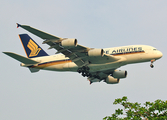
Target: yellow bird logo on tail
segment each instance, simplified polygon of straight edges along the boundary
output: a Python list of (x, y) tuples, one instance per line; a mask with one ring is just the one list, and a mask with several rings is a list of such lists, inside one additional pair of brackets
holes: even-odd
[(27, 47), (31, 50), (31, 54), (30, 52), (29, 57), (37, 56), (41, 49), (42, 48), (38, 48), (38, 46), (30, 39), (27, 45)]

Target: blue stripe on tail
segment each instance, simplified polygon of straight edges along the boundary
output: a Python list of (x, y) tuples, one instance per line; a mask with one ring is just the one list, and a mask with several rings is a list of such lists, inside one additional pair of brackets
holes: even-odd
[(27, 34), (20, 34), (19, 36), (22, 43), (24, 49), (28, 58), (40, 57), (44, 56), (48, 56), (48, 55), (35, 41)]

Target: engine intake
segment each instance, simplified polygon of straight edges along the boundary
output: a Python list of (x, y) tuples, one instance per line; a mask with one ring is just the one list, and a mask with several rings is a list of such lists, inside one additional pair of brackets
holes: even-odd
[(97, 57), (105, 55), (104, 54), (104, 50), (102, 49), (92, 49), (88, 51), (88, 56), (93, 57)]
[(77, 39), (67, 39), (65, 40), (64, 40), (61, 42), (61, 46), (66, 48), (75, 47), (77, 46)]
[(119, 70), (120, 71), (117, 70), (115, 71), (114, 71), (112, 76), (115, 78), (126, 78), (127, 74), (127, 71), (123, 71)]
[(105, 79), (104, 83), (105, 82), (108, 84), (115, 84), (119, 83), (120, 79), (116, 78), (111, 77), (113, 76), (109, 76)]

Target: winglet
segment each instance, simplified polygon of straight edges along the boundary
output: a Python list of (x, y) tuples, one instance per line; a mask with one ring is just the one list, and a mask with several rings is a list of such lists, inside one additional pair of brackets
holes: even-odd
[(21, 25), (17, 23), (15, 24), (17, 24), (17, 28), (19, 28)]

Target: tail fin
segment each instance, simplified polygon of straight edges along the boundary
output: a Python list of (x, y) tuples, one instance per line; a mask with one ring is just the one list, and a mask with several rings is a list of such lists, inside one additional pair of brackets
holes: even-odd
[(19, 36), (21, 41), (26, 54), (28, 58), (40, 57), (44, 56), (48, 56), (48, 55), (35, 41), (27, 34), (20, 34)]

